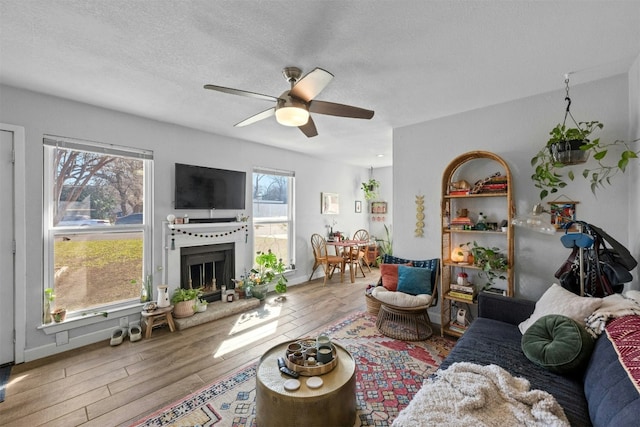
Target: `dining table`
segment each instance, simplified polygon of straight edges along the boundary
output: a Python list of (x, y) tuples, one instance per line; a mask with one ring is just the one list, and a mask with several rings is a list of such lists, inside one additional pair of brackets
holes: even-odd
[(356, 263), (360, 261), (357, 253), (361, 248), (369, 245), (369, 242), (365, 240), (336, 240), (334, 241), (328, 241), (325, 243), (329, 246), (334, 246), (336, 255), (341, 256), (349, 261), (350, 276), (351, 283), (355, 283)]

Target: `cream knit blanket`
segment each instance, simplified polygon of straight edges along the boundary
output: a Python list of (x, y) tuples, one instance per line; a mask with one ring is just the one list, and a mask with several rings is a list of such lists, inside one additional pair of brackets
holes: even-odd
[(615, 294), (602, 298), (602, 305), (586, 319), (586, 330), (595, 338), (602, 334), (606, 326), (607, 322), (611, 319), (629, 315), (640, 315), (640, 292), (636, 291), (628, 291), (623, 295)]
[(408, 427), (437, 426), (460, 427), (521, 426), (570, 427), (563, 410), (552, 395), (542, 390), (530, 390), (530, 384), (526, 379), (514, 377), (502, 368), (496, 365), (482, 366), (465, 362), (453, 363), (448, 369), (437, 372), (433, 377), (426, 380), (421, 388), (406, 408), (402, 410), (394, 421), (391, 427)]

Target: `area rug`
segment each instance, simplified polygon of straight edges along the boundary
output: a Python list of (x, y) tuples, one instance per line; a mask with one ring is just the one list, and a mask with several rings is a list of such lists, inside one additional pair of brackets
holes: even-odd
[(11, 370), (11, 366), (10, 365), (8, 366), (0, 367), (0, 402), (3, 402), (5, 399), (5, 392), (10, 375)]
[[(456, 342), (434, 335), (426, 341), (414, 342), (399, 341), (380, 335), (375, 326), (376, 317), (368, 313), (356, 313), (318, 331), (326, 333), (350, 352), (357, 362), (356, 387), (357, 415), (354, 427), (369, 426), (383, 427), (391, 425), (400, 410), (406, 407), (422, 385), (424, 379), (433, 373)], [(256, 362), (237, 371), (166, 407), (135, 423), (134, 426), (181, 426), (256, 427), (255, 416), (255, 390)]]

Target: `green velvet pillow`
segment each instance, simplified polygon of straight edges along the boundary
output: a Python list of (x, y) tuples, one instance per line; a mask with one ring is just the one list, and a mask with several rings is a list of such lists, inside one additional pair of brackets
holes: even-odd
[(411, 267), (403, 265), (399, 265), (398, 270), (398, 280), (397, 291), (412, 295), (427, 294), (432, 295), (431, 277), (432, 271), (427, 268)]
[(546, 315), (534, 322), (527, 330), (523, 336), (521, 342), (522, 349), (527, 358), (536, 364), (556, 373), (563, 374), (570, 374), (584, 369), (589, 361), (594, 345), (594, 340), (583, 327), (571, 318), (561, 315)]

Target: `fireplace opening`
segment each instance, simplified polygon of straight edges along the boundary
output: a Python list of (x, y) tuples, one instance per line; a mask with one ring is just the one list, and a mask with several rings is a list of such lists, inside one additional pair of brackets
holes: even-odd
[(181, 262), (181, 271), (180, 284), (181, 288), (190, 289), (194, 289), (201, 288), (203, 292), (202, 298), (210, 302), (221, 300), (221, 287), (231, 288), (233, 284), (232, 280), (234, 276), (235, 268), (234, 243), (218, 244), (187, 247), (180, 248)]

